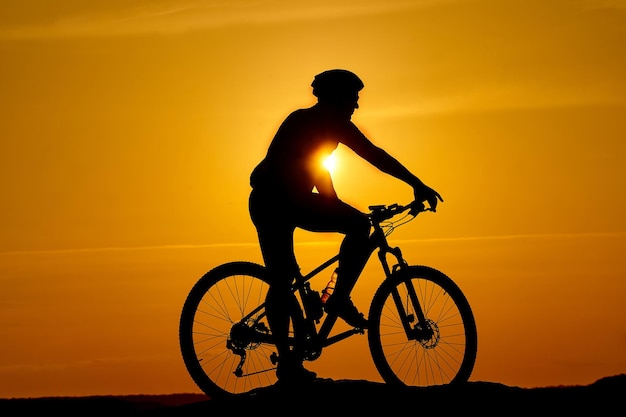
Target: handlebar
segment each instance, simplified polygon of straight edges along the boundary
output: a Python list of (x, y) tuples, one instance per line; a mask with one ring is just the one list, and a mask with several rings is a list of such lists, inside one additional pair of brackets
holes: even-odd
[(411, 216), (415, 217), (420, 213), (426, 211), (433, 211), (430, 207), (426, 207), (423, 202), (415, 201), (405, 205), (400, 205), (396, 203), (389, 205), (373, 205), (368, 207), (370, 210), (369, 216), (373, 223), (379, 223), (389, 219), (395, 216), (403, 213), (408, 210)]

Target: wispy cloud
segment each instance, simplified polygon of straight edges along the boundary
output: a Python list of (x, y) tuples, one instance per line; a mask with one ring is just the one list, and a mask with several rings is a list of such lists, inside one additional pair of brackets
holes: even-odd
[(263, 24), (293, 21), (327, 19), (376, 14), (450, 2), (447, 0), (394, 0), (382, 1), (378, 0), (320, 1), (310, 1), (296, 2), (280, 0), (270, 0), (186, 1), (165, 1), (137, 6), (132, 3), (113, 9), (101, 10), (85, 2), (84, 10), (69, 12), (55, 16), (53, 21), (35, 22), (22, 21), (15, 25), (5, 17), (0, 32), (0, 39), (24, 39), (90, 37), (104, 37), (149, 34), (167, 34), (234, 25)]
[(422, 100), (417, 100), (413, 103), (405, 105), (387, 105), (377, 107), (373, 105), (366, 109), (359, 110), (359, 117), (379, 119), (418, 117), (446, 113), (465, 113), (469, 111), (476, 113), (505, 110), (543, 109), (585, 106), (622, 106), (626, 104), (626, 97), (605, 85), (598, 86), (591, 84), (576, 89), (570, 88), (566, 85), (543, 88), (520, 81), (517, 85), (495, 87), (481, 84), (480, 90), (467, 87), (462, 90), (462, 94), (452, 95), (424, 96)]
[(54, 372), (90, 368), (105, 368), (112, 365), (120, 365), (142, 363), (151, 363), (169, 361), (171, 357), (164, 355), (144, 355), (140, 356), (118, 357), (103, 357), (99, 358), (70, 361), (47, 362), (15, 363), (0, 365), (0, 375), (6, 374), (41, 372)]
[[(0, 256), (23, 255), (56, 254), (111, 252), (148, 251), (179, 250), (221, 248), (254, 248), (258, 246), (258, 242), (239, 242), (234, 243), (189, 244), (185, 245), (165, 245), (122, 247), (83, 248), (69, 249), (31, 250), (0, 252)], [(556, 239), (614, 238), (626, 238), (626, 232), (589, 232), (587, 233), (553, 233), (474, 236), (431, 238), (409, 239), (389, 239), (398, 244), (404, 243), (447, 242), (473, 241), (522, 240)], [(309, 246), (334, 246), (339, 242), (338, 238), (331, 238), (327, 240), (316, 240), (296, 242), (295, 245), (300, 247)]]
[(437, 238), (413, 239), (393, 240), (398, 244), (402, 243), (431, 242), (460, 242), (465, 241), (469, 242), (484, 241), (506, 241), (537, 240), (567, 240), (578, 239), (601, 238), (622, 238), (626, 237), (626, 232), (590, 232), (586, 233), (554, 233), (532, 234), (499, 235), (483, 236), (451, 237)]
[(17, 255), (60, 254), (83, 253), (108, 252), (146, 251), (163, 250), (174, 250), (197, 249), (208, 248), (251, 247), (259, 244), (256, 243), (215, 243), (213, 244), (199, 244), (177, 245), (164, 245), (144, 246), (122, 247), (103, 247), (81, 248), (53, 249), (25, 250), (8, 251), (0, 252), (0, 256)]

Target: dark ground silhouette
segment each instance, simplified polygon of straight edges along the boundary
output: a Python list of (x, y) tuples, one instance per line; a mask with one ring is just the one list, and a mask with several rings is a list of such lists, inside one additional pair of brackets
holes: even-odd
[(444, 417), (453, 413), (470, 413), (482, 416), (499, 416), (520, 415), (528, 413), (544, 415), (549, 413), (598, 416), (611, 415), (624, 415), (626, 408), (626, 373), (604, 378), (586, 386), (560, 386), (536, 388), (513, 387), (491, 382), (470, 382), (456, 386), (397, 389), (381, 383), (359, 380), (341, 380), (321, 379), (316, 381), (305, 391), (281, 389), (274, 387), (264, 388), (245, 396), (224, 400), (212, 400), (200, 394), (68, 397), (0, 399), (0, 416), (7, 417), (30, 415), (80, 416), (143, 417), (175, 417), (245, 416), (249, 415), (264, 416), (295, 414), (299, 416), (336, 416), (351, 417), (349, 413), (385, 413), (388, 417), (410, 412), (415, 415), (426, 415), (431, 412)]

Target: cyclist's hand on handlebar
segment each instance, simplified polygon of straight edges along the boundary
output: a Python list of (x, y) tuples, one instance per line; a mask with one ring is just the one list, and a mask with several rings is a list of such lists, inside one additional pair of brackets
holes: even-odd
[(414, 188), (415, 203), (419, 203), (428, 202), (428, 210), (435, 212), (439, 201), (443, 202), (441, 195), (433, 189), (427, 186), (422, 184), (421, 186)]
[(409, 211), (410, 215), (415, 216), (424, 211), (425, 211), (425, 207), (424, 203), (416, 201), (414, 201), (410, 204), (411, 208)]

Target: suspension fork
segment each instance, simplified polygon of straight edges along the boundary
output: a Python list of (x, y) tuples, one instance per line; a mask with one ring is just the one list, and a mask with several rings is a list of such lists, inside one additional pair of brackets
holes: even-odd
[[(415, 322), (415, 316), (407, 312), (397, 287), (394, 285), (391, 290), (391, 295), (398, 312), (402, 325), (408, 340), (417, 339), (415, 328), (423, 329), (426, 328), (426, 318), (419, 300), (414, 286), (408, 273), (408, 266), (402, 255), (401, 249), (398, 247), (393, 248), (388, 245), (386, 240), (383, 235), (383, 238), (378, 255), (387, 279), (391, 279), (399, 274), (401, 280), (405, 285), (410, 302), (417, 317), (417, 322), (415, 326), (411, 328), (411, 324)], [(398, 260), (391, 271), (387, 258), (387, 254), (393, 255)]]

